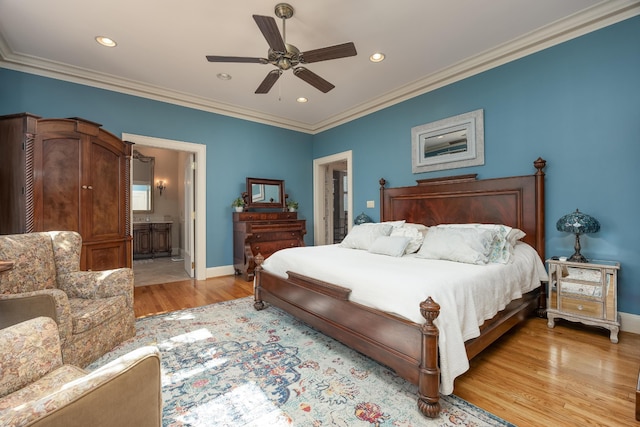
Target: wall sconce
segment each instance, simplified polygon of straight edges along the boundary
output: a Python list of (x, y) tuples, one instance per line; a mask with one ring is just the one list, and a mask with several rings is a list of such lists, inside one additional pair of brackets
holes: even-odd
[(167, 188), (167, 186), (165, 182), (161, 180), (160, 179), (157, 183), (157, 187), (159, 190), (161, 196), (163, 191), (163, 190)]

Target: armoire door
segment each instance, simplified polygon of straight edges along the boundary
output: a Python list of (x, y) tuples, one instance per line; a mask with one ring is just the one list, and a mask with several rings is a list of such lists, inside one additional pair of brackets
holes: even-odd
[(80, 135), (65, 134), (64, 132), (50, 132), (47, 126), (39, 124), (34, 151), (34, 227), (35, 231), (67, 230), (81, 232), (81, 207), (80, 203), (81, 185), (81, 163), (82, 141)]

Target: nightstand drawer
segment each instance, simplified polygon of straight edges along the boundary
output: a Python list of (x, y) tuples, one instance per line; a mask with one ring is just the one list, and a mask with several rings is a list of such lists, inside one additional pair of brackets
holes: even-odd
[(571, 313), (583, 316), (591, 317), (599, 319), (602, 319), (604, 311), (603, 304), (599, 302), (567, 297), (560, 297), (560, 310), (567, 313)]
[(601, 300), (603, 296), (602, 285), (598, 284), (589, 284), (572, 282), (570, 281), (560, 280), (560, 292), (563, 296), (568, 294), (569, 296), (573, 295), (574, 296), (578, 295), (583, 296), (595, 298)]

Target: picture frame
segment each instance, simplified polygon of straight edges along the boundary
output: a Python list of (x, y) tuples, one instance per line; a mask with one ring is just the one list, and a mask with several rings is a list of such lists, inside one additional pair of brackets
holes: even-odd
[(484, 165), (484, 119), (483, 109), (477, 110), (418, 126), (412, 128), (412, 173), (420, 173), (480, 165)]

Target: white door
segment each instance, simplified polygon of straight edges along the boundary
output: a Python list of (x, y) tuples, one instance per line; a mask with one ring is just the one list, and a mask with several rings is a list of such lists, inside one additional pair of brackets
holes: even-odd
[(185, 159), (184, 172), (184, 189), (185, 193), (184, 202), (184, 210), (185, 214), (184, 227), (184, 268), (190, 278), (194, 278), (195, 242), (194, 236), (195, 224), (194, 191), (195, 173), (195, 162), (193, 153), (189, 153)]
[(346, 170), (346, 181), (345, 189), (349, 189), (341, 208), (347, 212), (347, 230), (350, 230), (353, 219), (352, 199), (353, 195), (352, 188), (352, 179), (353, 175), (352, 166), (352, 151), (348, 151), (321, 158), (314, 159), (314, 245), (324, 245), (333, 243), (334, 238), (334, 219), (333, 212), (335, 208), (333, 193), (333, 172), (338, 166), (340, 170)]

